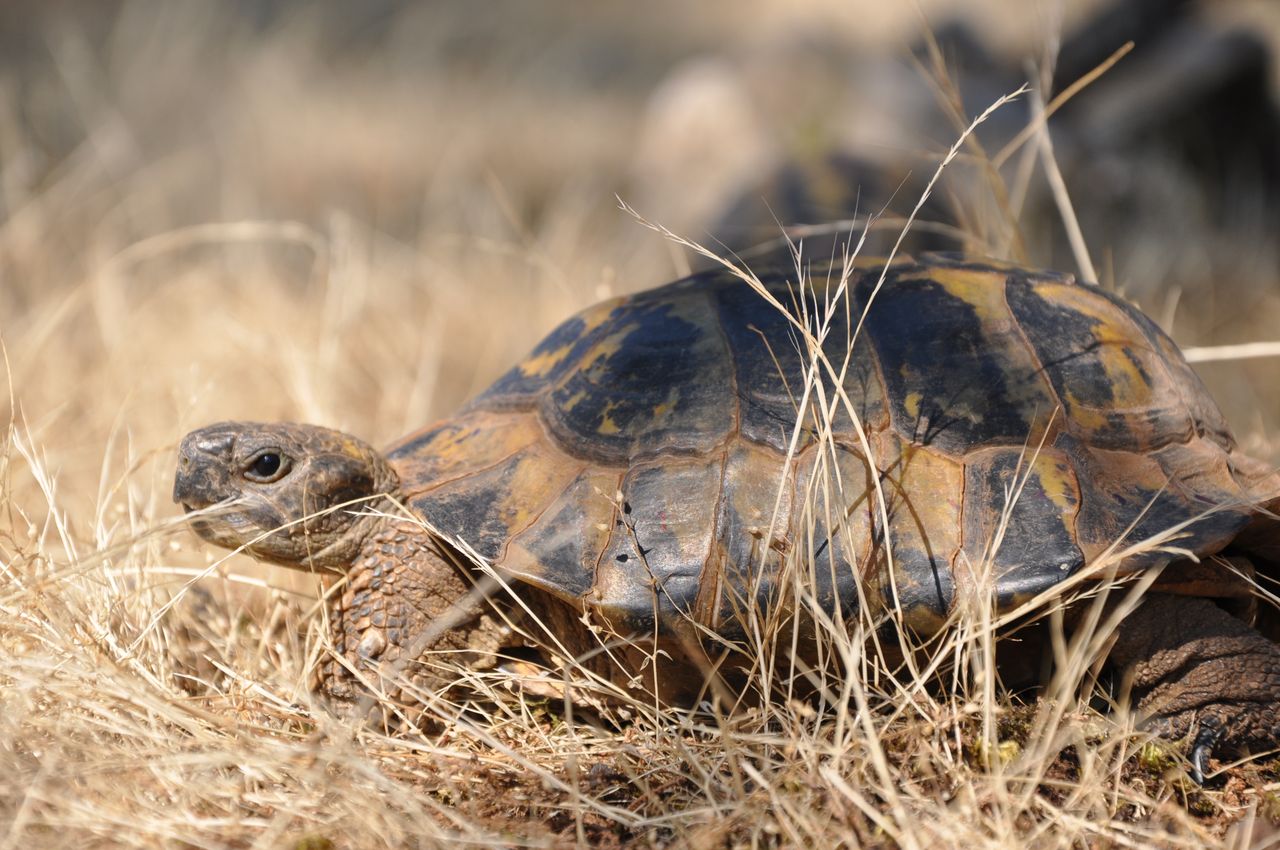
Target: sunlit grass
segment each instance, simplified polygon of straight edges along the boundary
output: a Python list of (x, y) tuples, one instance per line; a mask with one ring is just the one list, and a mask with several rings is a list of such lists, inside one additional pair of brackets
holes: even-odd
[[(49, 30), (53, 68), (28, 95), (0, 98), (4, 215), (0, 233), (0, 337), (5, 351), (4, 430), (0, 466), (0, 832), (3, 846), (363, 847), (464, 841), (483, 846), (633, 843), (700, 847), (864, 844), (908, 847), (1261, 846), (1275, 832), (1280, 784), (1274, 767), (1245, 766), (1205, 791), (1186, 783), (1181, 760), (1138, 734), (1093, 678), (1106, 627), (1057, 647), (1057, 672), (1041, 701), (1006, 692), (996, 662), (998, 613), (985, 595), (969, 600), (924, 653), (896, 660), (863, 651), (883, 622), (818, 619), (824, 663), (790, 673), (821, 698), (793, 699), (763, 664), (750, 686), (765, 698), (731, 712), (724, 701), (692, 711), (667, 709), (586, 669), (521, 685), (528, 668), (459, 672), (463, 683), (394, 735), (332, 714), (310, 689), (311, 668), (324, 646), (320, 580), (213, 553), (187, 532), (170, 500), (175, 443), (186, 430), (219, 419), (300, 419), (340, 427), (380, 445), (451, 411), (495, 377), (567, 313), (599, 298), (663, 282), (681, 268), (668, 245), (615, 207), (641, 192), (628, 171), (639, 105), (586, 90), (522, 89), (496, 65), (477, 79), (455, 70), (397, 86), (394, 67), (329, 67), (302, 30), (263, 36), (231, 26), (229, 57), (213, 65), (233, 83), (192, 89), (173, 81), (199, 78), (203, 27), (222, 27), (218, 13), (167, 12), (160, 19), (172, 49), (126, 61), (131, 30), (116, 31), (117, 55), (103, 68), (70, 28)], [(841, 365), (816, 359), (802, 414), (828, 423), (842, 402), (821, 389)], [(50, 129), (40, 108), (61, 115), (78, 141), (42, 170)], [(810, 495), (810, 518), (842, 503), (842, 484), (829, 466)], [(179, 115), (201, 124), (209, 138), (164, 149), (158, 141)], [(742, 651), (769, 660), (788, 632), (763, 621)], [(803, 548), (794, 554), (792, 602), (811, 607)], [(1271, 451), (1262, 419), (1236, 422), (1259, 455)], [(1237, 411), (1273, 387), (1274, 368), (1235, 395)], [(1196, 341), (1239, 341), (1252, 335), (1203, 326)], [(821, 332), (821, 310), (796, 320), (810, 334)], [(136, 4), (121, 26), (139, 27), (147, 17)]]

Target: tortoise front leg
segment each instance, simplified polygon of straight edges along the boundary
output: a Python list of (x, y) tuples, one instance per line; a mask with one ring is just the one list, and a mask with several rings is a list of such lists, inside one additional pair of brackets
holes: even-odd
[(1193, 779), (1202, 783), (1208, 756), (1219, 750), (1260, 752), (1280, 746), (1280, 647), (1206, 599), (1149, 593), (1140, 607), (1121, 623), (1109, 660), (1130, 675), (1139, 718), (1150, 729), (1165, 738), (1180, 739), (1195, 731), (1190, 757)]
[(485, 594), (475, 587), (477, 576), (470, 574), (446, 545), (414, 522), (388, 519), (383, 528), (370, 533), (360, 554), (347, 573), (347, 587), (331, 608), (335, 656), (319, 670), (320, 688), (339, 700), (353, 700), (361, 693), (355, 678), (365, 678), (381, 693), (396, 700), (413, 701), (401, 687), (406, 681), (426, 692), (449, 686), (453, 677), (447, 659), (474, 670), (494, 666), (499, 649), (510, 637), (512, 631)]

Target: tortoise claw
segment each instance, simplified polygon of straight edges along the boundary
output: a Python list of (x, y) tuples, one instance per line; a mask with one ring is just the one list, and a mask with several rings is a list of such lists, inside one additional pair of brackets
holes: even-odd
[(1223, 736), (1225, 728), (1221, 721), (1217, 717), (1210, 715), (1201, 719), (1198, 731), (1193, 742), (1189, 758), (1191, 767), (1190, 774), (1191, 779), (1198, 785), (1203, 786), (1205, 782), (1205, 775), (1208, 769), (1208, 760)]

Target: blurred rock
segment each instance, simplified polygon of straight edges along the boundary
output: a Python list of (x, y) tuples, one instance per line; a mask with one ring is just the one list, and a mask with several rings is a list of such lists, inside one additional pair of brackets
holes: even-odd
[[(1213, 18), (1209, 4), (1184, 0), (1118, 0), (1075, 27), (1058, 52), (1051, 97), (1100, 65), (1127, 41), (1134, 41), (1133, 52), (1066, 103), (1050, 122), (1055, 154), (1096, 267), (1139, 299), (1156, 297), (1156, 287), (1185, 289), (1192, 301), (1215, 285), (1247, 289), (1274, 284), (1278, 266), (1273, 234), (1280, 228), (1280, 116), (1273, 87), (1270, 48), (1261, 37)], [(885, 224), (910, 212), (945, 151), (975, 115), (1039, 71), (1018, 55), (1001, 55), (961, 18), (936, 29), (934, 46), (922, 38), (906, 56), (848, 57), (848, 86), (879, 89), (838, 122), (896, 126), (901, 142), (877, 145), (773, 146), (774, 167), (727, 196), (711, 230), (735, 251), (781, 235), (781, 225), (799, 225), (885, 212)], [(1040, 163), (1027, 173), (1020, 154), (1008, 158), (997, 180), (981, 160), (995, 155), (1025, 127), (1031, 115), (1028, 97), (993, 114), (947, 171), (919, 218), (936, 226), (911, 233), (904, 246), (913, 251), (952, 248), (1011, 255), (1032, 263), (1068, 269), (1077, 265)], [(888, 226), (889, 235), (871, 239), (870, 250), (880, 254), (898, 235)]]

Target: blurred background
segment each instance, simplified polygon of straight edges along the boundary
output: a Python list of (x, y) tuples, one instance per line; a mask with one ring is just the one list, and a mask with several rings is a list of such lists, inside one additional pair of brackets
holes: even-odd
[[(999, 98), (1030, 84), (960, 146), (902, 244), (910, 252), (957, 248), (1073, 271), (1139, 303), (1185, 347), (1280, 340), (1279, 4), (1274, 0), (653, 0), (626, 4), (543, 0), (2, 0), (0, 8), (0, 377), (0, 717), (0, 822), (44, 845), (161, 844), (327, 847), (445, 843), (442, 829), (505, 846), (527, 833), (558, 847), (601, 806), (627, 816), (596, 827), (615, 839), (634, 812), (696, 846), (785, 842), (773, 822), (859, 819), (846, 787), (945, 846), (1053, 842), (1045, 825), (1064, 824), (1064, 845), (1159, 842), (1154, 826), (1218, 810), (1144, 769), (1133, 780), (1108, 767), (1131, 743), (1114, 736), (1099, 761), (1080, 749), (1037, 777), (1047, 795), (992, 765), (969, 700), (929, 704), (923, 726), (903, 711), (858, 734), (833, 774), (827, 732), (793, 725), (820, 750), (734, 733), (736, 744), (665, 729), (596, 738), (532, 701), (512, 700), (475, 734), (455, 729), (401, 746), (356, 736), (308, 711), (308, 634), (321, 632), (316, 577), (223, 557), (188, 532), (171, 500), (175, 444), (189, 429), (224, 419), (298, 419), (341, 428), (383, 445), (459, 408), (570, 313), (604, 297), (656, 286), (707, 263), (619, 207), (748, 262), (786, 226), (854, 219), (805, 238), (805, 255), (824, 258), (872, 218), (865, 251), (886, 252), (961, 130)], [(1260, 358), (1197, 365), (1249, 453), (1280, 463), (1280, 359)], [(868, 734), (885, 743), (900, 789), (889, 793), (879, 761), (859, 757)], [(1260, 822), (1234, 778), (1221, 795), (1233, 818)], [(1212, 823), (1178, 827), (1181, 845), (1199, 846)], [(1051, 111), (1047, 135), (1031, 131), (1041, 102)], [(785, 793), (763, 796), (760, 770)], [(862, 840), (885, 842), (878, 817)], [(1064, 724), (1073, 743), (1096, 733)]]
[[(297, 418), (345, 428), (381, 444), (454, 410), (570, 312), (607, 295), (658, 285), (704, 263), (619, 210), (619, 197), (648, 219), (715, 248), (745, 250), (793, 225), (882, 213), (867, 250), (886, 251), (940, 160), (974, 116), (1027, 81), (1034, 90), (992, 115), (950, 165), (905, 244), (911, 250), (958, 247), (1081, 272), (1044, 166), (1040, 137), (1016, 144), (1035, 111), (1132, 41), (1135, 48), (1052, 115), (1052, 148), (1097, 279), (1143, 305), (1184, 346), (1280, 339), (1280, 132), (1276, 109), (1280, 8), (1269, 0), (902, 3), (823, 0), (593, 4), (570, 2), (175, 2), (51, 0), (0, 5), (0, 328), (10, 381), (0, 405), (18, 417), (21, 449), (41, 458), (73, 527), (100, 541), (167, 514), (173, 443), (189, 428), (222, 418)], [(1200, 366), (1249, 450), (1274, 460), (1280, 413), (1275, 359)], [(14, 503), (41, 512), (19, 497), (45, 485), (23, 472), (11, 472)]]

